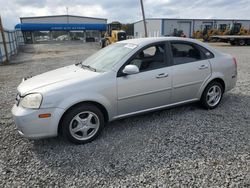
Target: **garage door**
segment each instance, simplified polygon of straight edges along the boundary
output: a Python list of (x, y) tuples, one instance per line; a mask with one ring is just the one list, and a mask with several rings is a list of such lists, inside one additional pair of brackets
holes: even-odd
[(179, 27), (178, 29), (183, 31), (184, 34), (188, 37), (192, 36), (191, 35), (190, 30), (191, 32), (191, 23), (189, 22), (180, 22), (178, 23)]

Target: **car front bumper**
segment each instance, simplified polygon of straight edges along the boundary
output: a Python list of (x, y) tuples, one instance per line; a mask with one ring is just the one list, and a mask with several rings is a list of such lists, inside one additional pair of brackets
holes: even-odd
[[(58, 131), (58, 125), (61, 117), (64, 112), (64, 109), (59, 108), (35, 109), (30, 109), (24, 108), (15, 104), (12, 109), (12, 113), (14, 121), (18, 129), (19, 134), (27, 138), (32, 139), (37, 139), (57, 136)], [(50, 112), (51, 116), (52, 117), (44, 118), (39, 118), (40, 113), (41, 114), (46, 114)]]

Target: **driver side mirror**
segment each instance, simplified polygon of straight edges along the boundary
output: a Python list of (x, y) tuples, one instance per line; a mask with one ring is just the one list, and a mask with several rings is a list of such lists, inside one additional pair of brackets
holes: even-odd
[(122, 72), (128, 75), (135, 74), (139, 73), (139, 68), (135, 65), (126, 65)]

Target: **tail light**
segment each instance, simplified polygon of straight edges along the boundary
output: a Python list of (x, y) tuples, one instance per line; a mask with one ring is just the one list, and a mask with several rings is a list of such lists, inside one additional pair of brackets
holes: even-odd
[(237, 67), (237, 62), (235, 57), (233, 57), (233, 61), (235, 65), (236, 69)]
[(235, 77), (237, 74), (237, 62), (235, 57), (233, 57), (233, 61), (235, 66)]

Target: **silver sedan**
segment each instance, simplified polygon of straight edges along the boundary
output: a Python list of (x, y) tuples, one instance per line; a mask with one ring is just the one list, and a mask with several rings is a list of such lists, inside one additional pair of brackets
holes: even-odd
[(55, 70), (30, 78), (26, 78), (18, 87), (18, 92), (15, 104), (12, 109), (12, 113), (20, 134), (28, 138), (32, 139), (56, 136), (60, 134), (75, 143), (84, 143), (89, 142), (98, 136), (106, 123), (120, 118), (192, 102), (200, 101), (203, 107), (207, 109), (212, 109), (218, 106), (222, 98), (224, 93), (230, 90), (235, 86), (237, 78), (237, 64), (235, 59), (229, 55), (222, 53), (211, 47), (203, 43), (196, 40), (171, 37), (160, 37), (158, 38), (148, 38), (127, 40), (113, 44), (99, 51), (85, 60), (76, 64)]

